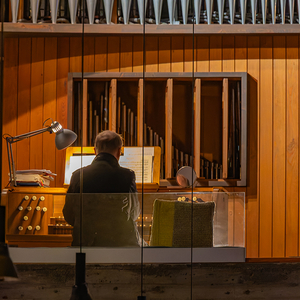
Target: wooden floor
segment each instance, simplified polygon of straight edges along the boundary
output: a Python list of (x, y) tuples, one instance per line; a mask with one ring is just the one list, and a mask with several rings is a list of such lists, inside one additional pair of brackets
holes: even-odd
[[(178, 300), (193, 299), (287, 299), (299, 299), (300, 290), (299, 281), (300, 263), (239, 263), (237, 264), (196, 264), (192, 266), (179, 264), (149, 264), (143, 266), (143, 289), (147, 300), (162, 299)], [(15, 282), (0, 282), (0, 299), (33, 299), (38, 300), (69, 299), (74, 281), (74, 265), (66, 264), (21, 264), (17, 266), (20, 280)], [(120, 299), (127, 300), (137, 299), (141, 290), (141, 266), (137, 264), (125, 265), (87, 265), (86, 278), (90, 294), (93, 300), (101, 299), (110, 300)]]

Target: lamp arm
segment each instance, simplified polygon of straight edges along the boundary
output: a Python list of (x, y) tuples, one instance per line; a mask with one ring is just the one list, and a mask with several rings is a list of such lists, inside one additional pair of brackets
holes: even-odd
[(49, 131), (51, 134), (52, 130), (51, 127), (46, 127), (44, 128), (30, 132), (16, 136), (12, 137), (6, 137), (7, 142), (11, 143), (10, 144), (20, 141), (24, 139), (29, 138), (42, 133)]
[(44, 128), (27, 133), (12, 137), (10, 136), (8, 136), (5, 138), (7, 143), (7, 148), (9, 167), (10, 176), (10, 180), (11, 184), (13, 181), (15, 187), (16, 185), (17, 187), (16, 178), (15, 164), (14, 161), (12, 147), (12, 143), (13, 143), (32, 137), (45, 132), (48, 131), (51, 133), (52, 132), (52, 128), (50, 127), (46, 127)]

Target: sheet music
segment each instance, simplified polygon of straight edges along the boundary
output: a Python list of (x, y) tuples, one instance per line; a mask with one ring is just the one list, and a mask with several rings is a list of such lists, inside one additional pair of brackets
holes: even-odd
[[(136, 182), (139, 183), (152, 183), (153, 181), (153, 156), (149, 155), (145, 155), (144, 158), (140, 155), (129, 155), (125, 156), (125, 155), (120, 157), (119, 164), (123, 167), (131, 169), (135, 172), (136, 178)], [(144, 179), (143, 176), (143, 171), (144, 173)], [(143, 166), (143, 162), (144, 164), (144, 169)]]
[[(65, 174), (65, 178), (64, 183), (66, 184), (70, 184), (70, 180), (73, 172), (82, 167), (84, 167), (91, 164), (93, 160), (95, 157), (95, 155), (84, 155), (82, 156), (72, 156), (71, 155), (69, 164), (66, 165)], [(81, 163), (81, 159), (82, 157), (82, 161)]]
[[(124, 156), (133, 155), (141, 156), (143, 155), (143, 151), (142, 147), (124, 147)], [(144, 155), (147, 156), (153, 156), (154, 158), (154, 147), (145, 147), (144, 150)]]
[[(124, 147), (124, 155), (121, 156), (119, 162), (120, 166), (131, 169), (135, 172), (136, 178), (136, 183), (153, 183), (153, 173), (154, 151), (154, 147), (144, 148), (144, 160), (142, 154), (142, 147)], [(74, 156), (71, 156), (69, 163), (66, 164), (65, 177), (64, 184), (70, 184), (70, 180), (73, 172), (80, 168), (85, 166), (90, 165), (95, 157), (95, 155), (78, 155)], [(144, 170), (143, 167), (143, 161), (144, 163)], [(143, 170), (144, 172), (144, 179), (143, 176)]]

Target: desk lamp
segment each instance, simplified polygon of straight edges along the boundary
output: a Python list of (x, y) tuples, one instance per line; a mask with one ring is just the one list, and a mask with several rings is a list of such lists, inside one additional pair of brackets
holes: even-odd
[[(56, 148), (59, 150), (62, 150), (68, 147), (77, 139), (77, 134), (72, 131), (67, 129), (63, 129), (62, 125), (58, 122), (51, 119), (52, 121), (51, 125), (38, 130), (33, 131), (13, 137), (9, 135), (3, 136), (6, 140), (7, 144), (7, 149), (9, 165), (10, 179), (10, 183), (14, 182), (14, 186), (17, 186), (16, 181), (16, 175), (14, 159), (13, 160), (12, 144), (19, 141), (26, 139), (45, 132), (54, 133), (56, 134), (55, 141)], [(43, 123), (44, 126), (50, 118)]]

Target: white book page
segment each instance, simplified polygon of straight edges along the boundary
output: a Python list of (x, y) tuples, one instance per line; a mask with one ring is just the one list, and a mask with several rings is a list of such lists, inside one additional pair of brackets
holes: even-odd
[[(73, 172), (82, 167), (84, 167), (91, 164), (93, 160), (95, 157), (95, 155), (85, 155), (81, 156), (71, 156), (70, 159), (70, 163), (66, 166), (65, 173), (65, 178), (64, 183), (66, 184), (70, 184), (70, 180)], [(81, 163), (81, 159), (82, 157), (82, 161)]]
[[(136, 182), (141, 184), (144, 180), (144, 183), (152, 183), (153, 181), (153, 156), (149, 155), (145, 155), (143, 160), (141, 155), (131, 155), (125, 156), (125, 155), (120, 157), (119, 164), (123, 167), (128, 168), (134, 171), (136, 176)], [(144, 179), (143, 176), (143, 171), (144, 173)], [(143, 166), (143, 162), (144, 164), (144, 169)]]

